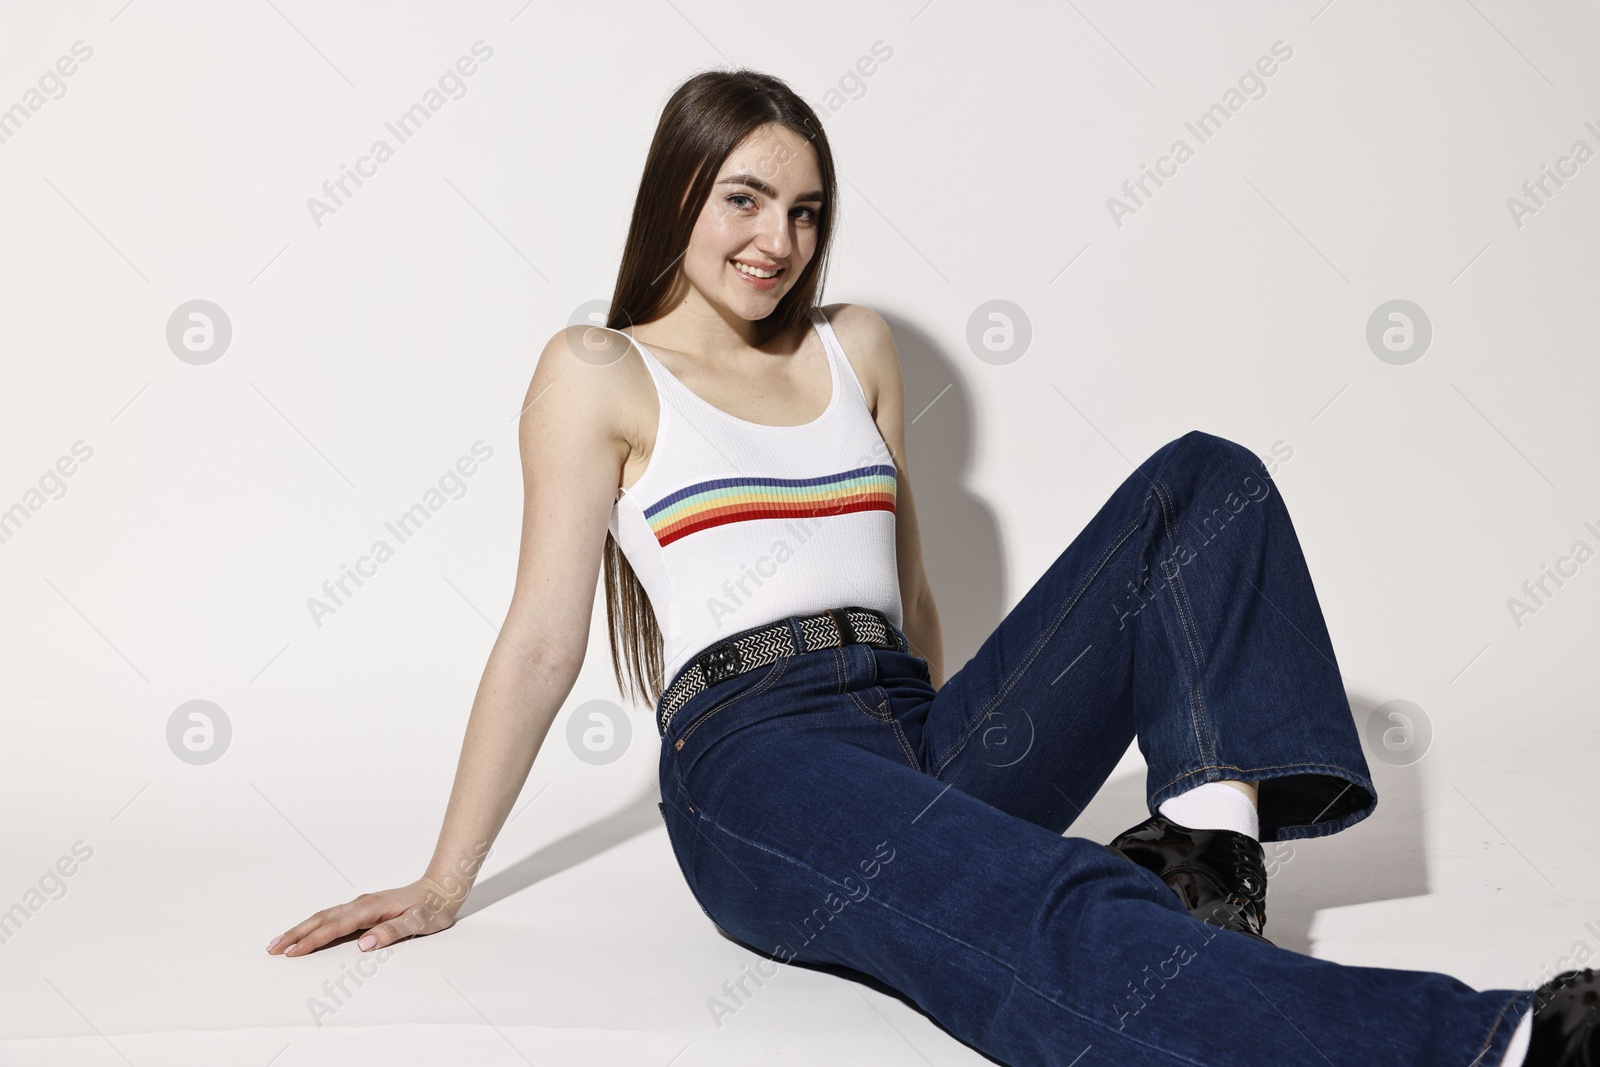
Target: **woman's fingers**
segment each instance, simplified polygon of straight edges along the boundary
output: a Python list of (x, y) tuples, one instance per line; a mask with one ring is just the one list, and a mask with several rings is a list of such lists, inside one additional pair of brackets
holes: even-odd
[(303, 936), (319, 925), (327, 912), (319, 912), (279, 935), (268, 943), (267, 950), (269, 954), (287, 954), (289, 949), (295, 947)]
[(281, 934), (268, 945), (268, 953), (290, 956), (299, 956), (318, 948), (332, 940), (386, 918), (379, 903), (371, 894), (363, 894), (348, 903), (320, 911)]
[(409, 908), (401, 915), (372, 927), (358, 942), (358, 947), (365, 952), (385, 947), (399, 940), (424, 933), (428, 933), (441, 928), (421, 905), (416, 905)]
[(456, 907), (431, 880), (423, 879), (412, 885), (375, 894), (364, 893), (348, 903), (318, 912), (273, 939), (267, 946), (268, 953), (299, 957), (357, 930), (368, 931), (357, 941), (361, 951), (372, 951), (412, 936), (436, 932), (453, 926)]

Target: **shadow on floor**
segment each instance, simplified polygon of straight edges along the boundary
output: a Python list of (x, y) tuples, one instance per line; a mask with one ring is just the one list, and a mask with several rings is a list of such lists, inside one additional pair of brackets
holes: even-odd
[(657, 805), (660, 800), (658, 789), (654, 785), (639, 793), (624, 807), (550, 842), (511, 866), (476, 883), (457, 916), (458, 921), (547, 878), (553, 877), (641, 834), (665, 829)]
[[(1324, 909), (1425, 895), (1429, 890), (1423, 818), (1425, 759), (1408, 766), (1394, 766), (1375, 758), (1368, 748), (1368, 764), (1379, 801), (1371, 815), (1358, 824), (1326, 837), (1265, 844), (1269, 875), (1266, 934), (1277, 946), (1306, 954), (1312, 951), (1310, 931), (1316, 913)], [(1145, 773), (1142, 769), (1110, 778), (1066, 833), (1104, 843), (1147, 817)], [(1357, 729), (1363, 727), (1379, 701), (1360, 694), (1348, 694)]]
[[(1427, 759), (1405, 766), (1395, 766), (1374, 757), (1368, 747), (1369, 768), (1379, 801), (1369, 818), (1332, 836), (1269, 845), (1269, 859), (1277, 855), (1277, 871), (1269, 879), (1267, 934), (1281, 947), (1311, 953), (1310, 927), (1318, 910), (1426, 895), (1430, 890), (1423, 815)], [(1363, 726), (1379, 701), (1354, 693), (1350, 698), (1358, 727)]]

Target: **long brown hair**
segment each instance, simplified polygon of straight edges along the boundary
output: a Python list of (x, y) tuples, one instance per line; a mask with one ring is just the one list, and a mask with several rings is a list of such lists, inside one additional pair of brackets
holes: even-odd
[[(785, 127), (806, 140), (815, 149), (824, 197), (816, 216), (817, 246), (811, 261), (771, 314), (757, 324), (757, 343), (803, 327), (821, 289), (834, 222), (837, 183), (829, 144), (814, 111), (781, 79), (749, 69), (701, 72), (675, 89), (662, 112), (644, 166), (606, 324), (611, 329), (647, 323), (664, 315), (680, 298), (685, 282), (676, 268), (724, 160), (748, 134), (767, 123)], [(643, 586), (608, 530), (603, 557), (609, 644), (618, 689), (629, 700), (644, 694), (653, 708), (665, 686), (662, 633)]]

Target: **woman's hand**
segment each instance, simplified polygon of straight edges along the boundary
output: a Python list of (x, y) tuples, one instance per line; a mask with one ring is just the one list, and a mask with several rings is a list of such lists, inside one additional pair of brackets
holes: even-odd
[(357, 944), (364, 951), (371, 951), (408, 937), (438, 932), (451, 927), (465, 897), (466, 884), (457, 882), (456, 896), (434, 878), (424, 876), (409, 885), (376, 893), (364, 893), (348, 902), (316, 913), (272, 940), (267, 947), (268, 954), (303, 955), (356, 930), (369, 930)]

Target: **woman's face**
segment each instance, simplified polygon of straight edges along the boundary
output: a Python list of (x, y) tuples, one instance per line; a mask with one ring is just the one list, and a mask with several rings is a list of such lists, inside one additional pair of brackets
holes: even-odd
[[(816, 252), (818, 214), (822, 206), (822, 185), (813, 148), (806, 140), (780, 125), (765, 125), (752, 132), (725, 160), (693, 230), (682, 263), (687, 280), (706, 302), (752, 321), (768, 317)], [(743, 272), (736, 263), (758, 268), (762, 275), (777, 269), (775, 277), (759, 277)]]

